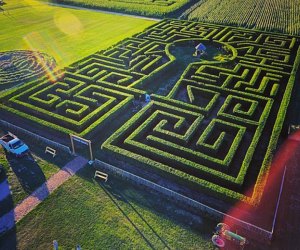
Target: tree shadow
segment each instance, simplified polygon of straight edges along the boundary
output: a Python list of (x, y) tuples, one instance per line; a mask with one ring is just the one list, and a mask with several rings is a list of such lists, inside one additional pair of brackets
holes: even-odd
[(105, 185), (106, 184), (101, 184), (108, 190), (106, 191), (111, 192), (112, 195), (118, 198), (118, 199), (123, 201), (127, 203), (130, 207), (137, 215), (149, 228), (154, 234), (163, 244), (165, 248), (166, 249), (170, 249), (170, 248), (164, 240), (164, 239), (160, 237), (160, 236), (155, 230), (147, 221), (138, 211), (132, 204), (126, 196), (127, 195), (122, 194), (121, 192), (117, 191), (110, 186), (109, 184)]
[[(149, 190), (146, 190), (125, 180), (120, 179), (114, 175), (110, 175), (108, 180), (105, 184), (101, 179), (94, 180), (94, 174), (96, 169), (92, 166), (88, 166), (79, 170), (75, 175), (87, 182), (100, 187), (118, 210), (119, 210), (124, 217), (132, 226), (145, 242), (150, 249), (171, 249), (168, 241), (159, 233), (155, 229), (139, 209), (140, 205), (148, 209), (153, 210), (162, 215), (168, 219), (173, 221), (177, 224), (193, 230), (195, 232), (200, 232), (205, 233), (205, 237), (208, 241), (211, 238), (210, 231), (216, 226), (216, 221), (206, 217), (197, 215), (197, 213), (189, 212), (185, 212), (184, 206), (177, 205), (171, 201), (171, 205), (163, 203), (165, 199), (154, 193), (148, 194)], [(150, 202), (148, 202), (148, 196), (156, 196), (152, 197)], [(136, 191), (140, 193), (136, 196), (134, 195)], [(144, 199), (140, 200), (140, 194)], [(131, 195), (131, 191), (133, 191), (133, 195)], [(209, 232), (208, 234), (207, 228), (209, 228)], [(157, 245), (158, 242), (159, 248)]]
[(1, 178), (0, 179), (0, 250), (4, 249), (2, 250), (13, 249), (11, 250), (17, 249), (17, 244), (16, 233), (14, 209), (14, 204), (6, 174)]
[(0, 230), (0, 250), (12, 250), (17, 249), (17, 239), (15, 221), (15, 217), (13, 211), (13, 210), (1, 217)]
[(129, 205), (130, 207), (135, 213), (147, 226), (151, 231), (159, 240), (164, 245), (164, 249), (170, 249), (170, 248), (163, 238), (162, 238), (148, 222), (137, 210), (131, 203), (124, 194), (123, 194), (111, 185), (110, 182), (106, 183), (104, 183), (98, 182), (98, 184), (103, 190), (111, 200), (122, 213), (135, 229), (142, 237), (146, 242), (151, 249), (156, 249), (156, 248), (147, 238), (136, 225), (129, 217), (118, 202), (119, 201), (123, 202)]
[(135, 224), (129, 217), (126, 213), (114, 198), (114, 195), (109, 192), (106, 188), (107, 185), (102, 185), (104, 184), (99, 183), (99, 185), (106, 194), (110, 199), (116, 206), (121, 212), (130, 223), (140, 235), (145, 241), (147, 244), (151, 249), (155, 249), (155, 248), (152, 244), (140, 230)]
[(1, 0), (0, 1), (0, 13), (3, 13), (3, 15), (9, 18), (13, 19), (13, 18), (8, 10), (5, 10), (2, 6), (6, 5), (7, 3)]

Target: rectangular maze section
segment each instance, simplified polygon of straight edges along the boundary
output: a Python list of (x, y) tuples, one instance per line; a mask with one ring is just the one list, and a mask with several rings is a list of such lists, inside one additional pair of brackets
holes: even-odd
[[(205, 56), (197, 61), (191, 57), (191, 63), (182, 72), (181, 76), (167, 96), (152, 95), (152, 101), (117, 131), (103, 144), (103, 148), (136, 160), (149, 167), (156, 168), (198, 185), (199, 189), (235, 200), (241, 200), (254, 205), (260, 202), (266, 180), (271, 167), (270, 163), (278, 141), (297, 72), (300, 58), (299, 47), (299, 38), (286, 35), (266, 33), (243, 29), (176, 20), (166, 20), (138, 35), (139, 38), (171, 43), (167, 48), (174, 48), (184, 41), (194, 41), (203, 42), (212, 51), (215, 45), (221, 53), (214, 57)], [(181, 49), (191, 46), (186, 43)], [(181, 59), (175, 58), (174, 62)]]
[[(247, 173), (253, 168), (254, 156), (259, 145), (262, 134), (273, 103), (272, 99), (256, 96), (249, 96), (245, 98), (229, 94), (224, 98), (225, 94), (208, 96), (212, 99), (206, 103), (214, 102), (208, 110), (206, 104), (202, 107), (192, 105), (179, 101), (158, 96), (152, 96), (154, 100), (137, 114), (104, 143), (103, 147), (140, 161), (147, 165), (152, 166), (193, 181), (205, 187), (207, 186), (237, 199), (243, 199), (244, 182), (247, 177)], [(203, 97), (194, 92), (194, 98)]]
[(12, 96), (6, 106), (1, 106), (13, 113), (30, 120), (32, 122), (36, 122), (49, 127), (68, 133), (73, 133), (85, 135), (92, 131), (95, 127), (100, 128), (108, 118), (112, 119), (116, 115), (123, 111), (131, 105), (135, 94), (125, 90), (118, 90), (111, 88), (100, 86), (85, 80), (75, 75), (69, 74), (55, 83), (45, 81), (32, 83), (16, 91), (16, 95)]
[(201, 190), (236, 200), (243, 200), (252, 204), (259, 203), (270, 167), (270, 163), (280, 135), (294, 84), (300, 60), (299, 37), (219, 25), (167, 19), (160, 22), (142, 32), (111, 47), (106, 50), (97, 52), (67, 67), (62, 77), (55, 82), (43, 81), (32, 82), (17, 89), (4, 94), (0, 97), (1, 108), (30, 121), (68, 133), (75, 133), (85, 136), (95, 129), (101, 129), (104, 124), (109, 124), (126, 112), (137, 112), (132, 107), (134, 99), (144, 100), (143, 96), (158, 85), (167, 92), (163, 95), (153, 94), (150, 103), (144, 103), (144, 107), (116, 131), (111, 131), (110, 138), (103, 138), (100, 132), (94, 140), (106, 140), (101, 148), (137, 161), (149, 170), (157, 168), (188, 182), (192, 182)]

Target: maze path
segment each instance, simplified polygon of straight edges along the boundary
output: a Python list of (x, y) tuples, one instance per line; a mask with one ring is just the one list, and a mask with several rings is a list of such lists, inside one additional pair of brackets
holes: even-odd
[[(2, 108), (28, 119), (67, 133), (76, 133), (84, 136), (113, 121), (114, 117), (133, 110), (133, 100), (140, 99), (155, 82), (173, 76), (169, 72), (174, 65), (180, 65), (179, 60), (171, 53), (177, 48), (188, 51), (200, 42), (220, 52), (217, 57), (193, 58), (167, 96), (152, 95), (152, 101), (148, 104), (105, 141), (102, 148), (143, 163), (145, 167), (157, 168), (178, 177), (192, 182), (207, 192), (220, 194), (230, 199), (241, 200), (254, 204), (259, 202), (271, 159), (279, 137), (300, 60), (299, 46), (300, 42), (298, 37), (260, 32), (232, 27), (176, 20), (165, 20), (130, 38), (126, 39), (106, 50), (95, 53), (69, 66), (56, 82), (52, 83), (47, 80), (31, 83), (1, 97)], [(244, 195), (247, 189), (252, 191)]]

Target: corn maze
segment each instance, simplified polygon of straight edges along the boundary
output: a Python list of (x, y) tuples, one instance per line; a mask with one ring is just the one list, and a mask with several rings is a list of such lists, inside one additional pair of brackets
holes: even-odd
[(140, 4), (152, 5), (161, 6), (168, 6), (173, 4), (179, 1), (173, 0), (145, 0), (147, 1), (143, 0), (134, 0), (136, 1), (128, 0), (113, 0), (113, 2), (120, 3), (128, 3), (133, 4), (131, 3)]
[(20, 83), (35, 79), (45, 74), (49, 70), (54, 69), (56, 66), (55, 59), (44, 53), (27, 51), (12, 51), (8, 52), (0, 52), (0, 90), (10, 87), (18, 83)]
[(54, 2), (60, 3), (80, 6), (94, 8), (99, 8), (105, 10), (121, 12), (133, 14), (152, 16), (156, 17), (160, 17), (160, 18), (169, 16), (173, 13), (178, 11), (178, 10), (191, 2), (195, 2), (196, 1), (180, 0), (92, 0), (51, 0)]
[[(299, 38), (287, 35), (274, 34), (217, 25), (167, 19), (132, 37), (127, 39), (104, 51), (100, 51), (69, 66), (55, 83), (45, 79), (33, 82), (1, 96), (1, 108), (36, 123), (68, 133), (75, 133), (84, 136), (95, 130), (101, 131), (102, 126), (111, 122), (124, 112), (130, 112), (134, 99), (140, 99), (151, 86), (153, 77), (164, 71), (165, 79), (169, 69), (178, 60), (169, 52), (182, 41), (192, 47), (194, 42), (213, 43), (230, 50), (230, 56), (224, 61), (211, 61), (199, 60), (188, 65), (170, 92), (165, 96), (153, 94), (151, 103), (146, 104), (104, 142), (101, 148), (141, 163), (147, 168), (158, 169), (187, 181), (207, 192), (233, 200), (243, 200), (251, 204), (257, 204), (261, 197), (265, 181), (264, 176), (268, 173), (271, 159), (277, 144), (292, 91), (299, 62)], [(244, 195), (246, 190), (254, 186), (253, 190)]]
[[(52, 0), (53, 2), (74, 5), (91, 8), (98, 8), (104, 10), (115, 11), (119, 12), (132, 14), (143, 15), (162, 18), (165, 17), (169, 17), (173, 14), (179, 12), (181, 8), (191, 3), (192, 1), (184, 0), (144, 0), (146, 1), (140, 0), (81, 0)], [(195, 2), (194, 0), (192, 2)]]

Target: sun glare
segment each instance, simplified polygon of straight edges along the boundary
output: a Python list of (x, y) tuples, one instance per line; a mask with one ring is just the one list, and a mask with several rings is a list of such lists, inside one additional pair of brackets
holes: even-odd
[[(39, 52), (45, 51), (49, 51), (49, 46), (46, 41), (47, 41), (47, 39), (43, 37), (40, 33), (36, 32), (32, 32), (23, 37), (23, 42), (24, 40), (25, 45), (24, 49), (34, 51), (41, 51)], [(45, 71), (50, 81), (54, 82), (56, 79), (56, 77), (51, 69), (48, 68), (43, 58), (39, 58), (38, 53), (36, 53), (35, 55), (38, 63), (41, 64)], [(53, 55), (58, 55), (52, 48), (51, 51), (53, 51)]]
[(81, 33), (83, 29), (83, 26), (80, 20), (73, 14), (67, 11), (62, 10), (64, 11), (59, 11), (54, 14), (54, 21), (59, 30), (68, 35), (72, 36), (77, 35)]

